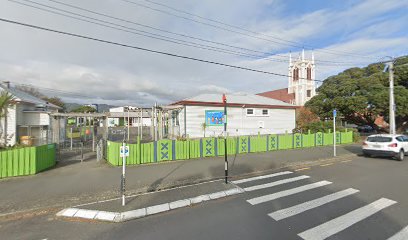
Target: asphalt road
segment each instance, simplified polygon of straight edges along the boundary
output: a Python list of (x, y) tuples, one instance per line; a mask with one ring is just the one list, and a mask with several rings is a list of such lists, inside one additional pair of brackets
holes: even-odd
[[(284, 169), (270, 174), (286, 171), (293, 172), (267, 178), (238, 183), (237, 185), (248, 190), (245, 193), (224, 199), (212, 201), (190, 207), (120, 224), (91, 222), (58, 219), (53, 215), (45, 215), (17, 220), (0, 222), (1, 239), (201, 239), (364, 239), (387, 239), (396, 234), (408, 225), (408, 191), (406, 185), (408, 178), (408, 158), (402, 162), (388, 159), (353, 156), (346, 159), (311, 167), (306, 166), (295, 169)], [(408, 239), (406, 235), (400, 239)]]

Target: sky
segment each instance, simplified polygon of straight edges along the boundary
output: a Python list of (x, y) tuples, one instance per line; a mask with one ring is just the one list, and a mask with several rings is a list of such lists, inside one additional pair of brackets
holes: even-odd
[[(396, 57), (408, 54), (408, 0), (368, 0), (364, 1), (348, 0), (310, 0), (306, 1), (290, 0), (211, 0), (201, 1), (181, 0), (175, 1), (163, 0), (0, 0), (0, 18), (6, 19), (138, 47), (284, 75), (288, 75), (288, 62), (289, 54), (296, 58), (304, 48), (307, 59), (313, 52), (316, 62), (316, 79), (321, 80), (352, 67), (363, 67), (371, 63), (386, 60), (388, 56)], [(248, 71), (168, 56), (29, 28), (0, 21), (0, 81), (9, 81), (13, 84), (26, 84), (34, 86), (47, 95), (61, 97), (64, 101), (87, 104), (94, 103), (117, 105), (151, 106), (155, 103), (167, 104), (203, 93), (215, 93), (220, 94), (238, 92), (257, 93), (287, 87), (288, 77)]]

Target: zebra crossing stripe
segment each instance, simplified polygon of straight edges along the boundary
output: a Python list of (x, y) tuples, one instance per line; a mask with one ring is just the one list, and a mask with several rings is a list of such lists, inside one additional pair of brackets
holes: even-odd
[(322, 181), (314, 183), (305, 185), (291, 189), (263, 196), (247, 200), (247, 202), (251, 204), (252, 205), (254, 205), (274, 200), (280, 198), (284, 197), (298, 193), (309, 190), (327, 185), (332, 184), (332, 182), (326, 181)]
[(397, 202), (386, 198), (382, 198), (378, 200), (365, 206), (352, 211), (346, 214), (331, 220), (320, 225), (305, 231), (297, 235), (306, 240), (322, 240), (327, 238), (351, 226), (356, 223), (365, 219), (387, 207), (397, 203)]
[(353, 194), (358, 192), (360, 191), (352, 188), (348, 189), (344, 190), (309, 201), (300, 204), (268, 214), (270, 217), (277, 221), (296, 215), (323, 205), (339, 199)]
[(285, 172), (281, 172), (267, 175), (260, 176), (244, 179), (233, 181), (232, 182), (232, 183), (237, 184), (244, 183), (257, 180), (269, 178), (293, 173), (294, 172), (287, 171), (283, 171)]
[(252, 186), (250, 187), (244, 188), (244, 191), (253, 191), (262, 189), (267, 188), (268, 188), (280, 185), (287, 183), (298, 181), (304, 179), (310, 178), (310, 176), (303, 175), (301, 176), (295, 177), (293, 178), (285, 179), (277, 181), (264, 184)]
[(406, 227), (391, 237), (387, 239), (389, 240), (404, 240), (408, 239), (408, 226)]

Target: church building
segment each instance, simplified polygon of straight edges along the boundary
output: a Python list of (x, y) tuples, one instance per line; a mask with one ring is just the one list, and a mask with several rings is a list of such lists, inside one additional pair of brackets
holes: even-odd
[(312, 59), (305, 59), (305, 54), (304, 49), (301, 55), (296, 59), (292, 60), (291, 53), (289, 57), (288, 78), (288, 87), (286, 88), (265, 92), (257, 94), (258, 95), (279, 100), (284, 102), (298, 106), (302, 106), (309, 100), (316, 95), (315, 78), (315, 64), (313, 52), (311, 58)]

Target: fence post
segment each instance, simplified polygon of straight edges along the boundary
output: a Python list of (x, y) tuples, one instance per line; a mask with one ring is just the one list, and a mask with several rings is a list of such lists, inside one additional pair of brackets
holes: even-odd
[(72, 150), (73, 141), (72, 136), (73, 138), (73, 129), (71, 126), (70, 133), (70, 150)]
[(137, 164), (141, 164), (142, 160), (140, 159), (142, 159), (141, 144), (140, 140), (141, 138), (139, 135), (137, 138), (137, 145), (138, 153), (136, 161)]
[(81, 142), (81, 163), (82, 163), (84, 158), (83, 151), (84, 144)]

